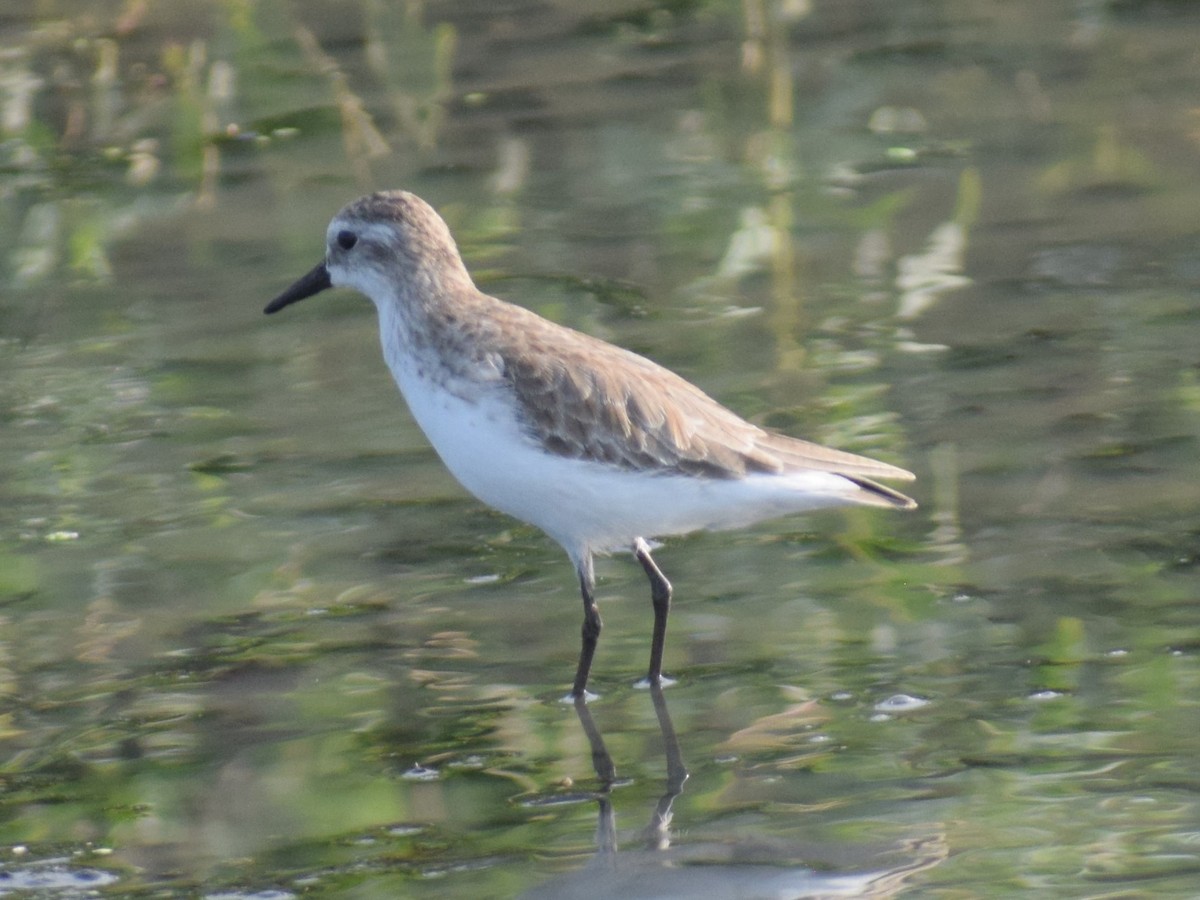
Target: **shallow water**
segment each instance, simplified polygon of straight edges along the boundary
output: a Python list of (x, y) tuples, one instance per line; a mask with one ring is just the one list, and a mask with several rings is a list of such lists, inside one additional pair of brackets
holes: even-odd
[[(0, 891), (223, 896), (1194, 896), (1198, 875), (1198, 586), (1200, 382), (1199, 14), (1185, 3), (693, 2), (642, 6), (599, 0), (588, 4), (44, 3), (0, 29), (0, 677)], [(444, 212), (482, 286), (554, 319), (653, 356), (755, 421), (913, 468), (917, 512), (839, 511), (669, 541), (655, 556), (676, 587), (665, 666), (678, 681), (660, 697), (634, 687), (647, 661), (651, 610), (641, 569), (625, 557), (599, 563), (603, 631), (587, 715), (562, 702), (577, 655), (580, 606), (569, 562), (549, 540), (464, 496), (413, 426), (381, 362), (370, 304), (332, 292), (267, 320), (260, 307), (317, 260), (329, 216), (364, 189), (413, 189)]]

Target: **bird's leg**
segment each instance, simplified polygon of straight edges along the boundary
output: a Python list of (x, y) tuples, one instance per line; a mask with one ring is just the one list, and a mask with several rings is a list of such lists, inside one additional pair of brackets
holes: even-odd
[(594, 598), (595, 580), (592, 556), (589, 551), (582, 557), (577, 567), (584, 610), (584, 616), (581, 633), (581, 650), (573, 687), (571, 693), (571, 698), (587, 700), (586, 689), (590, 668), (602, 627), (601, 618)]
[(653, 686), (662, 684), (662, 658), (664, 650), (667, 619), (669, 614), (672, 591), (672, 586), (653, 560), (649, 545), (640, 537), (635, 540), (633, 550), (637, 559), (642, 566), (650, 582), (654, 616), (650, 661), (647, 679), (648, 684)]

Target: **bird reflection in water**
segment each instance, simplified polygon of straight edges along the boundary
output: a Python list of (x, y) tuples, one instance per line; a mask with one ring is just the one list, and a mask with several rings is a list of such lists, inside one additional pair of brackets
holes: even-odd
[(843, 845), (835, 848), (839, 864), (818, 871), (797, 861), (817, 858), (828, 864), (831, 848), (785, 847), (772, 843), (765, 857), (763, 844), (742, 838), (688, 842), (672, 848), (671, 829), (673, 807), (689, 777), (662, 688), (653, 684), (650, 691), (661, 735), (667, 767), (666, 786), (640, 836), (639, 847), (618, 851), (615, 813), (612, 801), (612, 788), (621, 784), (615, 764), (585, 699), (575, 698), (574, 707), (590, 747), (593, 767), (601, 787), (592, 795), (598, 804), (597, 851), (582, 868), (556, 877), (522, 895), (528, 900), (620, 897), (629, 900), (640, 898), (739, 898), (888, 897), (902, 891), (915, 873), (937, 866), (949, 853), (944, 835), (939, 828), (924, 836), (884, 846)]

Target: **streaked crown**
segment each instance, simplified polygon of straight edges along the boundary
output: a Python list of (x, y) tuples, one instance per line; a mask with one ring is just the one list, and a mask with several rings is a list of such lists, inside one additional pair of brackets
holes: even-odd
[(361, 290), (378, 304), (387, 295), (409, 295), (414, 288), (438, 292), (473, 285), (448, 227), (435, 210), (419, 197), (406, 191), (395, 190), (369, 194), (347, 205), (332, 220), (327, 231), (326, 261), (332, 284)]

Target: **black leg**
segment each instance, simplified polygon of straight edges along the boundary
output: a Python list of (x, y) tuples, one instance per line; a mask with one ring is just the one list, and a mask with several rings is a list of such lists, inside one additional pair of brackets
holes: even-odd
[(581, 650), (571, 696), (577, 699), (586, 699), (586, 689), (590, 668), (602, 627), (601, 619), (594, 597), (595, 584), (592, 558), (589, 552), (579, 564), (578, 571), (584, 611), (582, 630)]
[(662, 681), (662, 659), (665, 643), (666, 626), (671, 602), (672, 588), (670, 583), (658, 568), (651, 555), (649, 546), (641, 537), (634, 542), (634, 553), (650, 581), (654, 616), (654, 622), (650, 661), (647, 680), (651, 686), (660, 685)]

